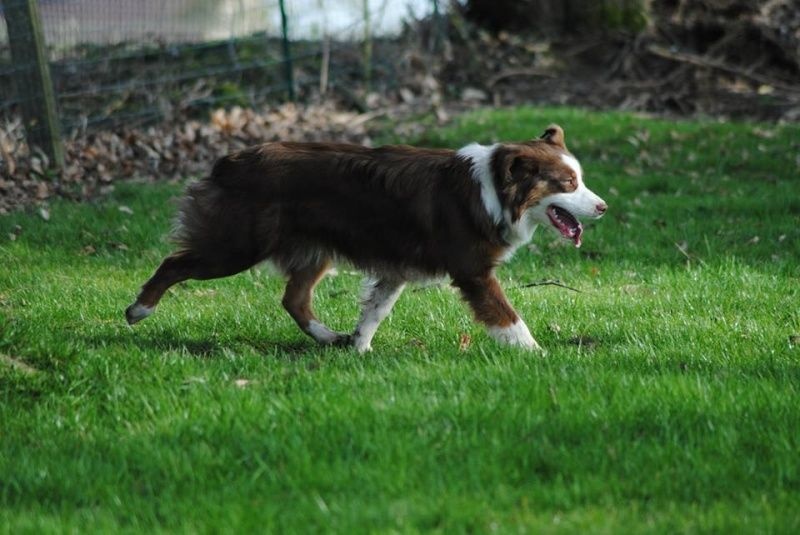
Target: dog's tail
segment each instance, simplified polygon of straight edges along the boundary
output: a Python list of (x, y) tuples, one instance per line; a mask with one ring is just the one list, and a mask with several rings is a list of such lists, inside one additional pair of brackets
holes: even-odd
[(254, 233), (257, 226), (266, 230), (271, 224), (269, 217), (269, 210), (259, 210), (257, 202), (245, 192), (227, 189), (216, 183), (211, 176), (190, 184), (180, 202), (177, 218), (174, 225), (171, 238), (180, 251), (190, 253), (197, 258), (210, 259), (220, 262), (252, 265), (264, 259), (269, 249), (270, 232), (256, 237)]
[(214, 234), (214, 227), (219, 223), (217, 215), (220, 202), (224, 202), (224, 191), (216, 185), (209, 178), (205, 178), (188, 185), (179, 203), (178, 211), (170, 238), (178, 247), (180, 251), (199, 251), (205, 249), (210, 237)]
[[(222, 157), (216, 161), (210, 175), (188, 186), (179, 206), (178, 216), (173, 229), (172, 239), (181, 250), (193, 252), (205, 257), (212, 255), (218, 256), (220, 251), (225, 251), (240, 258), (263, 256), (268, 248), (271, 237), (269, 230), (274, 228), (270, 200), (279, 197), (278, 185), (271, 170), (274, 164), (265, 157), (264, 146), (256, 146)], [(254, 233), (258, 227), (258, 237)]]

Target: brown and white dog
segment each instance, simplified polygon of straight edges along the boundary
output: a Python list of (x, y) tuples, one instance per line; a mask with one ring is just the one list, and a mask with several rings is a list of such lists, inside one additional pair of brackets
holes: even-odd
[[(566, 148), (563, 129), (552, 124), (540, 138), (519, 143), (471, 144), (457, 151), (393, 146), (372, 149), (354, 145), (321, 143), (264, 143), (217, 160), (210, 176), (190, 185), (182, 202), (175, 239), (179, 249), (165, 259), (125, 314), (130, 325), (150, 315), (169, 286), (188, 279), (211, 279), (233, 275), (269, 259), (289, 277), (281, 303), (302, 330), (321, 344), (352, 344), (360, 352), (371, 350), (371, 341), (381, 321), (387, 316), (407, 281), (449, 276), (471, 307), (477, 320), (485, 324), (492, 337), (506, 344), (540, 349), (527, 327), (508, 302), (495, 277), (495, 268), (531, 239), (537, 224), (548, 224), (580, 247), (583, 229), (578, 217), (599, 218), (607, 209), (606, 203), (584, 185), (581, 166)], [(352, 335), (334, 332), (318, 321), (311, 308), (313, 289), (333, 263), (344, 259), (368, 274), (368, 284), (359, 321)]]

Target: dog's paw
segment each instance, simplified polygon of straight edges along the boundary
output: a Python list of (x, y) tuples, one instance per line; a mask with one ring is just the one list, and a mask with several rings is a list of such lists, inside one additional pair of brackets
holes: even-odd
[(328, 327), (316, 320), (311, 320), (305, 331), (321, 345), (342, 347), (350, 345), (351, 341), (351, 335), (334, 331), (328, 328)]
[(543, 350), (530, 333), (526, 325), (520, 318), (514, 323), (505, 327), (495, 326), (490, 326), (488, 330), (490, 335), (497, 341), (510, 346), (519, 347), (533, 351), (543, 352)]
[(356, 350), (359, 354), (363, 354), (372, 351), (371, 343), (360, 343), (356, 340), (353, 344)]
[(132, 325), (151, 315), (155, 311), (154, 307), (148, 307), (136, 302), (126, 308), (125, 313), (126, 319), (129, 325)]

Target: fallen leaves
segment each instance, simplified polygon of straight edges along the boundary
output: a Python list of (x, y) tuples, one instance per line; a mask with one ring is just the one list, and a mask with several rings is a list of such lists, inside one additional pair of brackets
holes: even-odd
[[(19, 119), (6, 120), (0, 127), (0, 215), (30, 204), (40, 205), (39, 215), (47, 221), (50, 216), (49, 210), (42, 204), (55, 195), (81, 199), (101, 195), (111, 190), (117, 180), (135, 178), (150, 180), (180, 179), (206, 174), (216, 158), (251, 145), (277, 140), (350, 142), (370, 145), (367, 123), (381, 114), (376, 112), (362, 113), (343, 111), (330, 104), (299, 106), (288, 103), (277, 107), (258, 110), (237, 107), (214, 110), (207, 121), (186, 120), (139, 128), (121, 128), (82, 135), (65, 141), (65, 166), (59, 173), (50, 172), (46, 156), (38, 151), (31, 152), (25, 141)], [(118, 210), (128, 215), (134, 214), (130, 207), (120, 206)]]

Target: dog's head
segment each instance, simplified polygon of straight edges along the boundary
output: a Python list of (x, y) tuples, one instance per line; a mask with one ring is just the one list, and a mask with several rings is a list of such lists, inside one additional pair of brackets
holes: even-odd
[(531, 223), (551, 224), (562, 236), (573, 241), (576, 247), (580, 247), (583, 229), (578, 217), (599, 218), (607, 211), (607, 204), (584, 185), (581, 165), (566, 147), (563, 128), (551, 124), (540, 138), (521, 143), (497, 145), (492, 161), (494, 180), (500, 202), (511, 225), (518, 224), (524, 218)]

